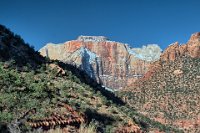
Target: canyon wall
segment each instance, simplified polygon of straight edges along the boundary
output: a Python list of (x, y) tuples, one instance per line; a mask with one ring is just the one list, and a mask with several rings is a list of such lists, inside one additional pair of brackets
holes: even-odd
[(154, 61), (159, 59), (161, 48), (154, 46), (157, 50), (151, 58), (146, 59), (147, 56), (143, 56), (140, 49), (131, 49), (128, 44), (121, 43), (108, 40), (106, 37), (100, 36), (80, 36), (75, 40), (69, 41), (61, 44), (57, 44), (49, 43), (40, 50), (41, 55), (49, 57), (51, 59), (57, 59), (66, 63), (70, 64), (75, 65), (81, 69), (86, 71), (88, 75), (96, 80), (103, 85), (109, 88), (116, 89), (121, 89), (124, 87), (129, 85), (137, 79), (143, 76), (143, 75), (148, 69), (149, 64)]

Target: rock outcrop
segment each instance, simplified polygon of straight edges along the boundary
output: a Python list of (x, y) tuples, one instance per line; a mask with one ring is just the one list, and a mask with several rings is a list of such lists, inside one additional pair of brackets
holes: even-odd
[[(185, 44), (180, 45), (178, 42), (173, 43), (168, 46), (161, 55), (159, 60), (155, 62), (153, 62), (150, 66), (149, 64), (149, 69), (140, 80), (140, 81), (145, 80), (147, 80), (153, 76), (156, 71), (160, 71), (161, 67), (163, 61), (169, 62), (173, 62), (178, 59), (184, 57), (182, 56), (186, 56), (194, 58), (200, 58), (200, 32), (198, 32), (193, 34), (192, 34), (188, 42)], [(131, 86), (133, 86), (132, 84)]]
[[(106, 37), (100, 36), (81, 36), (76, 40), (69, 41), (62, 44), (54, 44), (50, 43), (43, 47), (40, 51), (41, 55), (49, 57), (51, 59), (57, 59), (62, 61), (68, 63), (75, 65), (83, 70), (85, 70), (90, 77), (94, 78), (100, 83), (109, 88), (120, 89), (128, 85), (133, 82), (137, 79), (141, 77), (148, 69), (149, 63), (153, 61), (158, 59), (159, 57), (146, 61), (143, 57), (141, 53), (141, 55), (135, 50), (130, 48), (128, 44), (118, 43), (120, 42), (109, 41)], [(160, 49), (156, 54), (160, 55)]]
[(199, 57), (200, 57), (200, 32), (193, 34), (187, 44), (188, 44), (188, 49), (189, 55), (192, 57), (196, 57), (194, 58)]
[(178, 42), (176, 42), (170, 45), (164, 52), (161, 56), (161, 59), (165, 61), (173, 61), (179, 57), (184, 56), (182, 55), (187, 55), (194, 58), (199, 57), (200, 57), (200, 32), (199, 32), (192, 34), (192, 35), (190, 39), (186, 44), (181, 45), (180, 46)]

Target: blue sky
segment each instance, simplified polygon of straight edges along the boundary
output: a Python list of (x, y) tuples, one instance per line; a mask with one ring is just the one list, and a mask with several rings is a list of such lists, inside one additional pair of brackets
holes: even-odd
[(80, 35), (102, 35), (107, 37), (111, 40), (130, 44), (133, 47), (141, 47), (142, 45), (155, 43), (160, 45), (162, 49), (166, 48), (171, 43), (178, 41), (181, 43), (186, 43), (192, 33), (200, 31), (200, 7), (199, 9), (200, 1), (198, 0), (0, 0), (0, 23), (6, 26), (13, 31), (21, 36), (25, 41), (34, 46), (36, 50), (37, 50), (44, 46), (47, 42), (59, 43), (75, 39)]

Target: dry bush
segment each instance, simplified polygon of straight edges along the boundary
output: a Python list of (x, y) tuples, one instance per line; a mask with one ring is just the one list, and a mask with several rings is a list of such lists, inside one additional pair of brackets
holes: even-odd
[(87, 126), (86, 124), (81, 124), (80, 128), (79, 129), (79, 133), (97, 133), (97, 130), (95, 124), (91, 123)]

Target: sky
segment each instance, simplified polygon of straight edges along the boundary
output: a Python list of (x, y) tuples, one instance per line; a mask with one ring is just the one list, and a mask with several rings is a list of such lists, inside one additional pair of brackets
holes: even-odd
[(170, 44), (177, 41), (181, 43), (186, 43), (190, 37), (192, 33), (200, 31), (200, 0), (0, 0), (0, 24), (3, 24), (15, 33), (20, 35), (26, 42), (33, 46), (38, 50), (46, 44), (50, 42), (55, 43), (62, 43), (71, 40), (75, 40), (79, 35), (104, 36), (108, 37), (110, 40), (124, 43), (128, 43), (132, 47), (141, 47), (148, 44), (158, 44), (163, 50)]

